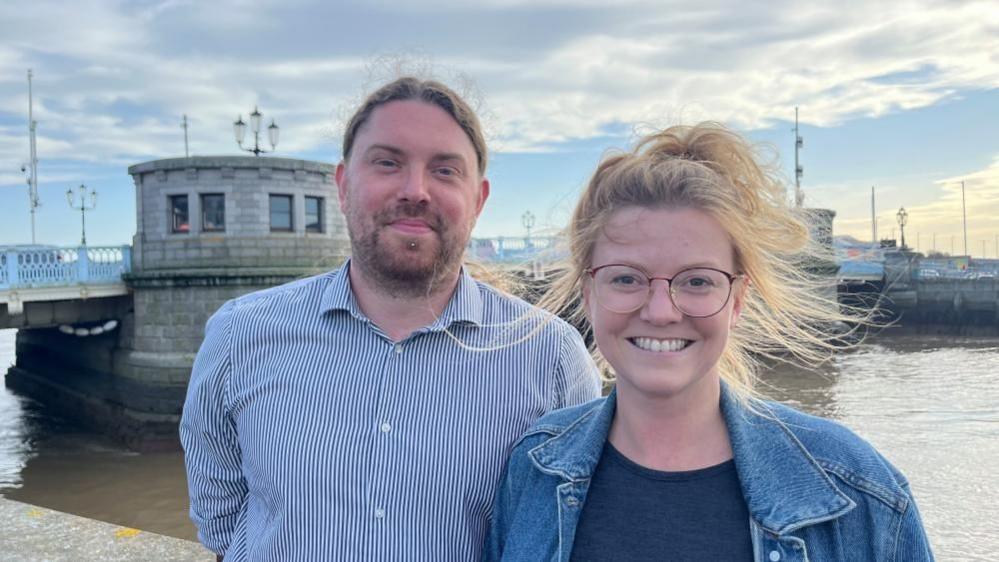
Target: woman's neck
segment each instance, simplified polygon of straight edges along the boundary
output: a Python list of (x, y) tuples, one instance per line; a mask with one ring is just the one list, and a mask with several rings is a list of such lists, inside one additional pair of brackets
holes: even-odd
[(625, 456), (638, 464), (655, 470), (670, 471), (693, 470), (717, 465), (733, 457), (727, 429), (720, 408), (720, 383), (715, 379), (687, 389), (681, 394), (666, 396), (652, 396), (633, 387), (622, 385), (618, 387), (616, 411), (609, 437), (611, 443)]

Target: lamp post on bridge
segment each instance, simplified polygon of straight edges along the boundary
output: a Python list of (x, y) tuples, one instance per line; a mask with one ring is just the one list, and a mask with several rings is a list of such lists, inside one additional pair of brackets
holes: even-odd
[(906, 248), (904, 233), (904, 228), (907, 223), (908, 215), (903, 205), (900, 209), (896, 215), (897, 221), (900, 227), (901, 237), (901, 250)]
[(522, 216), (522, 223), (526, 230), (526, 240), (528, 245), (530, 245), (531, 235), (531, 230), (535, 224), (536, 220), (535, 216), (532, 212), (528, 210)]
[[(86, 246), (85, 221), (85, 214), (88, 210), (92, 211), (96, 208), (97, 196), (96, 190), (92, 189), (88, 196), (85, 185), (81, 184), (79, 187), (79, 205), (76, 204), (76, 198), (72, 189), (68, 189), (66, 193), (67, 199), (69, 204), (72, 209), (81, 211), (81, 229), (82, 233), (81, 240), (81, 246)], [(87, 200), (89, 195), (89, 205)]]
[(274, 152), (279, 136), (279, 128), (274, 121), (267, 127), (268, 139), (271, 146), (271, 151), (261, 149), (259, 145), (262, 114), (261, 114), (256, 106), (254, 110), (249, 116), (251, 129), (254, 135), (254, 147), (251, 149), (243, 147), (243, 142), (246, 130), (246, 124), (239, 115), (237, 120), (233, 123), (235, 139), (240, 148), (245, 151), (253, 153), (256, 157), (263, 153)]

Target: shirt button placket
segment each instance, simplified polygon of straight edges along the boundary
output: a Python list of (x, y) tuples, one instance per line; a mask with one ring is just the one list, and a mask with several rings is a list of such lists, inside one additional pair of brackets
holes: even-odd
[[(376, 413), (377, 419), (376, 423), (380, 436), (376, 448), (380, 450), (379, 456), (385, 461), (391, 456), (386, 449), (389, 444), (385, 439), (391, 434), (393, 427), (389, 420), (388, 412), (392, 403), (391, 396), (393, 389), (389, 381), (395, 380), (394, 373), (399, 370), (398, 359), (404, 351), (404, 346), (400, 343), (393, 343), (391, 349), (389, 360), (386, 366), (386, 373), (382, 380), (386, 381), (382, 389), (379, 406)], [(386, 512), (384, 503), (385, 498), (381, 497), (381, 492), (386, 476), (385, 472), (390, 470), (388, 462), (378, 462), (376, 471), (374, 503), (372, 514), (375, 520), (380, 522), (385, 520)]]

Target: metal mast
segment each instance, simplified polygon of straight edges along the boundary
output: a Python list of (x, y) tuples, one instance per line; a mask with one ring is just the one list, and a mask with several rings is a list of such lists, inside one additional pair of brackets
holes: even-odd
[(40, 206), (37, 187), (37, 164), (36, 141), (36, 128), (37, 124), (33, 118), (32, 70), (30, 68), (27, 72), (29, 95), (29, 132), (30, 160), (28, 166), (30, 171), (28, 180), (29, 190), (29, 205), (31, 216), (31, 238), (32, 244), (36, 244), (36, 233), (35, 218), (36, 208)]
[(968, 256), (967, 239), (967, 219), (966, 212), (965, 189), (965, 181), (961, 180), (962, 194), (962, 205), (963, 223), (964, 245), (964, 255)]
[(799, 109), (797, 105), (795, 108), (795, 125), (794, 129), (795, 139), (795, 195), (794, 199), (796, 207), (802, 207), (804, 196), (801, 190), (801, 181), (803, 174), (803, 168), (799, 163), (799, 152), (803, 147), (803, 139), (799, 133), (799, 119), (798, 117)]
[(181, 126), (184, 130), (184, 134), (185, 158), (189, 157), (188, 142), (188, 123), (186, 113), (183, 116), (183, 121)]
[(872, 246), (877, 247), (878, 243), (877, 236), (877, 224), (876, 219), (875, 196), (875, 186), (872, 185), (871, 190), (871, 216), (872, 238)]

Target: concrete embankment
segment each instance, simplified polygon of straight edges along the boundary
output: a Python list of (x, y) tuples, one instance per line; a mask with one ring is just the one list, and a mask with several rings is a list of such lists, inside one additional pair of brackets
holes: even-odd
[(215, 561), (215, 555), (197, 543), (106, 523), (6, 499), (0, 498), (0, 559), (8, 562), (45, 560), (50, 561)]

